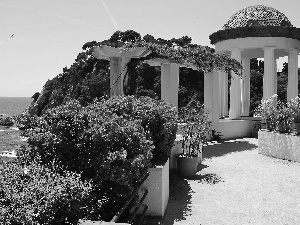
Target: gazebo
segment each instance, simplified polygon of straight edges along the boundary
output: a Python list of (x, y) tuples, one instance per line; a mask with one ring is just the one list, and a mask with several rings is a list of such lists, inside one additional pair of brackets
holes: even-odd
[[(264, 73), (263, 98), (266, 99), (277, 93), (277, 68), (276, 60), (280, 57), (288, 56), (289, 73), (288, 76), (287, 101), (298, 95), (298, 84), (297, 80), (298, 74), (298, 57), (300, 46), (300, 30), (294, 27), (284, 14), (273, 8), (261, 5), (257, 5), (244, 8), (233, 15), (225, 24), (222, 30), (216, 32), (210, 35), (211, 43), (215, 45), (216, 52), (220, 53), (224, 53), (228, 55), (242, 63), (244, 70), (243, 76), (241, 81), (234, 81), (231, 90), (231, 105), (229, 115), (229, 119), (240, 119), (240, 116), (249, 116), (249, 102), (250, 98), (249, 94), (250, 80), (250, 58), (264, 58)], [(220, 82), (221, 90), (224, 96), (227, 95), (226, 82), (226, 74)], [(226, 101), (221, 101), (222, 110), (220, 115), (225, 117), (228, 112)]]
[[(287, 101), (298, 96), (298, 56), (300, 48), (300, 29), (293, 27), (291, 23), (284, 14), (273, 8), (261, 5), (255, 5), (240, 10), (230, 17), (223, 27), (224, 28), (210, 35), (211, 44), (215, 45), (215, 49), (217, 53), (223, 53), (242, 63), (243, 69), (243, 74), (241, 78), (235, 74), (231, 74), (230, 101), (230, 107), (228, 111), (228, 74), (219, 71), (220, 98), (219, 99), (219, 116), (222, 118), (228, 116), (229, 120), (243, 123), (242, 121), (252, 119), (247, 117), (249, 116), (250, 96), (250, 58), (264, 58), (263, 98), (266, 99), (277, 93), (277, 59), (280, 57), (288, 56), (288, 76)], [(249, 122), (247, 126), (238, 126), (240, 131), (250, 128)]]

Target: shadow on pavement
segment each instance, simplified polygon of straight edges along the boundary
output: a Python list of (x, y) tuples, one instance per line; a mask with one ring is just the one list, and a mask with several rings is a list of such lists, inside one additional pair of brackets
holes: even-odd
[(203, 145), (203, 150), (202, 157), (205, 158), (217, 157), (225, 155), (231, 153), (235, 152), (239, 152), (249, 150), (256, 149), (257, 147), (257, 145), (253, 144), (246, 140), (242, 139), (235, 139), (231, 140), (223, 140), (220, 142), (208, 143), (208, 145), (204, 146)]
[[(146, 217), (143, 224), (152, 225), (172, 225), (176, 222), (184, 221), (187, 216), (191, 215), (191, 204), (192, 204), (191, 200), (192, 190), (188, 182), (190, 180), (196, 181), (203, 184), (214, 184), (220, 182), (222, 182), (222, 178), (215, 174), (198, 174), (193, 177), (188, 178), (184, 178), (179, 176), (176, 171), (172, 171), (170, 175), (170, 195), (168, 204), (167, 208), (165, 212), (164, 218), (154, 217)], [(209, 167), (205, 165), (201, 164), (198, 167), (198, 171), (207, 167)]]
[[(191, 214), (191, 202), (192, 192), (191, 188), (189, 184), (189, 180), (193, 180), (199, 183), (204, 184), (208, 184), (212, 185), (219, 182), (223, 182), (222, 178), (215, 174), (202, 174), (198, 172), (202, 170), (208, 167), (203, 161), (198, 167), (198, 171), (197, 175), (193, 177), (189, 178), (183, 178), (178, 175), (176, 171), (170, 171), (170, 192), (168, 205), (163, 219), (156, 217), (150, 217), (146, 218), (143, 224), (152, 225), (173, 225), (176, 221), (180, 222), (181, 220), (183, 223), (186, 217)], [(223, 140), (219, 143), (210, 143), (206, 146), (203, 147), (202, 157), (205, 158), (217, 157), (225, 155), (233, 152), (237, 152), (255, 149), (258, 148), (256, 144), (251, 143), (245, 139), (237, 139), (235, 140)]]
[(187, 180), (179, 176), (178, 176), (176, 171), (170, 171), (170, 188), (169, 199), (166, 211), (165, 210), (164, 218), (154, 217), (146, 217), (143, 224), (148, 225), (170, 225), (174, 224), (175, 221), (179, 221), (184, 220), (185, 216), (186, 215), (190, 213), (191, 195), (191, 189), (189, 185)]

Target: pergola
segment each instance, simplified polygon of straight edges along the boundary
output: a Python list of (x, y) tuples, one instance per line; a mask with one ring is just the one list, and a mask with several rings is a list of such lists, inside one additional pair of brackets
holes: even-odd
[[(218, 104), (218, 90), (219, 80), (218, 71), (228, 71), (232, 70), (238, 73), (242, 68), (238, 62), (222, 54), (220, 55), (215, 53), (210, 49), (201, 46), (195, 47), (180, 48), (180, 47), (175, 48), (151, 43), (141, 43), (130, 44), (119, 48), (117, 48), (105, 45), (94, 47), (93, 54), (96, 58), (108, 60), (110, 61), (110, 75), (111, 95), (123, 95), (123, 80), (127, 69), (127, 65), (131, 58), (139, 58), (146, 57), (145, 60), (149, 65), (156, 66), (161, 66), (161, 99), (172, 104), (178, 109), (179, 70), (180, 67), (185, 67), (203, 71), (205, 72), (204, 85), (204, 103), (209, 112), (211, 118), (213, 122), (218, 120), (219, 116), (217, 111), (213, 109), (213, 105)], [(154, 53), (152, 57), (148, 57), (150, 53)], [(212, 81), (218, 79), (214, 82)], [(213, 104), (213, 99), (215, 100)]]
[(228, 75), (220, 71), (220, 117), (229, 116), (229, 119), (239, 120), (243, 116), (249, 116), (250, 94), (250, 58), (264, 58), (263, 98), (266, 99), (277, 93), (277, 59), (280, 57), (288, 56), (288, 75), (287, 102), (298, 95), (298, 56), (300, 48), (300, 29), (293, 27), (291, 23), (284, 14), (273, 8), (261, 5), (257, 5), (244, 8), (233, 15), (230, 18), (223, 27), (223, 30), (220, 30), (210, 35), (211, 44), (214, 44), (217, 53), (223, 53), (233, 58), (242, 63), (243, 67), (243, 73), (242, 77), (232, 74), (230, 93), (230, 109), (228, 113)]

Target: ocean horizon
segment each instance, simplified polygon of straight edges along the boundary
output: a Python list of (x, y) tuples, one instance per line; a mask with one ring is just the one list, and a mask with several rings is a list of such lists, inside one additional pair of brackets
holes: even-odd
[(0, 114), (3, 114), (8, 116), (12, 116), (17, 115), (21, 113), (26, 109), (27, 109), (32, 101), (31, 97), (0, 97)]

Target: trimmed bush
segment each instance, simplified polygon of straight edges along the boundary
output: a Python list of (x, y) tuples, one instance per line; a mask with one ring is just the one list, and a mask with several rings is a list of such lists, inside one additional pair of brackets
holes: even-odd
[(110, 112), (131, 120), (141, 120), (141, 124), (149, 133), (153, 141), (155, 147), (153, 150), (153, 159), (162, 158), (166, 158), (170, 157), (170, 153), (174, 143), (176, 137), (177, 127), (177, 113), (176, 108), (172, 105), (161, 100), (155, 100), (149, 97), (140, 97), (136, 98), (132, 96), (115, 96), (107, 100), (103, 100), (95, 104), (104, 111)]
[(90, 183), (80, 181), (80, 175), (69, 172), (65, 172), (61, 174), (56, 173), (45, 167), (36, 164), (32, 164), (24, 168), (20, 163), (6, 163), (0, 166), (0, 224), (18, 224), (22, 225), (43, 224), (77, 224), (78, 220), (83, 217), (87, 212), (86, 204), (91, 188)]
[(93, 104), (88, 107), (83, 107), (76, 101), (72, 101), (66, 104), (48, 111), (42, 117), (35, 117), (30, 124), (31, 128), (26, 130), (24, 134), (28, 139), (29, 148), (24, 150), (24, 155), (27, 160), (37, 160), (44, 165), (55, 165), (69, 171), (80, 172), (82, 179), (90, 181), (93, 187), (89, 197), (90, 205), (88, 219), (97, 220), (110, 220), (116, 212), (128, 195), (146, 174), (149, 167), (152, 156), (153, 145), (150, 137), (142, 126), (141, 120), (132, 119), (120, 116), (110, 110), (103, 104)]

